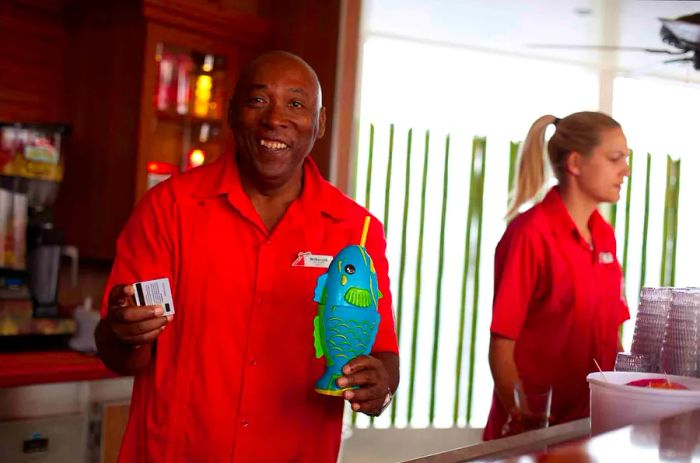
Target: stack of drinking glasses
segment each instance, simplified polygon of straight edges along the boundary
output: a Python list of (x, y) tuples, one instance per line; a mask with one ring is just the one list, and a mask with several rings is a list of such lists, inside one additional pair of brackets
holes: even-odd
[(672, 303), (672, 288), (658, 287), (644, 287), (641, 292), (635, 328), (631, 350), (632, 354), (619, 354), (616, 363), (616, 371), (638, 371), (655, 372), (660, 362), (660, 355), (666, 327), (668, 314)]
[(673, 290), (673, 298), (667, 321), (662, 347), (660, 369), (669, 374), (688, 376), (698, 376), (698, 351), (700, 340), (700, 292), (694, 289), (686, 288)]
[(652, 372), (655, 366), (652, 362), (650, 355), (619, 352), (617, 355), (614, 369), (615, 371), (634, 372)]

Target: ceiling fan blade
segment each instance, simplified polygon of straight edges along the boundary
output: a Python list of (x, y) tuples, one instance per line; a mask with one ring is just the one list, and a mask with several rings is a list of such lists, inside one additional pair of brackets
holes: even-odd
[(691, 48), (697, 48), (698, 44), (700, 44), (700, 13), (696, 13), (696, 14), (680, 17), (676, 19), (671, 19), (659, 18), (663, 25), (665, 27), (680, 41)]
[(691, 62), (693, 61), (693, 57), (689, 57), (685, 58), (677, 58), (666, 60), (663, 61), (664, 64), (674, 63), (685, 62)]
[(677, 55), (681, 55), (687, 53), (687, 51), (677, 51), (665, 49), (660, 49), (643, 47), (623, 46), (601, 45), (588, 45), (566, 44), (528, 44), (528, 48), (555, 49), (568, 49), (589, 50), (612, 51), (631, 51)]

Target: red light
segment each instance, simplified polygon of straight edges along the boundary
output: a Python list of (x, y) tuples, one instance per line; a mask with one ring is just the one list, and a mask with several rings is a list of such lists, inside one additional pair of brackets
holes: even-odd
[(188, 156), (188, 160), (189, 168), (195, 167), (199, 166), (203, 164), (206, 158), (206, 154), (203, 150), (199, 149), (193, 149)]
[(178, 168), (174, 165), (169, 163), (153, 161), (149, 161), (146, 166), (147, 172), (155, 174), (173, 174), (178, 172)]

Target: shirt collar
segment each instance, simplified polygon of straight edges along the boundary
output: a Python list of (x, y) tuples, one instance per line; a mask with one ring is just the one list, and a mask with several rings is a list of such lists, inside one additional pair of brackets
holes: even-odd
[[(583, 240), (577, 227), (569, 213), (561, 197), (560, 191), (558, 186), (553, 186), (542, 201), (542, 205), (549, 222), (553, 227), (555, 233), (573, 236), (583, 242)], [(605, 221), (597, 209), (592, 214), (588, 222), (594, 245), (598, 244), (600, 233), (603, 228)]]
[[(349, 217), (347, 202), (342, 200), (343, 194), (323, 178), (311, 156), (306, 156), (303, 166), (304, 174), (304, 184), (300, 196), (289, 207), (301, 207), (306, 214), (318, 214), (322, 213), (336, 220), (343, 220)], [(203, 177), (193, 190), (193, 198), (207, 198), (226, 194), (233, 206), (242, 211), (253, 207), (250, 199), (243, 189), (240, 179), (240, 175), (237, 163), (233, 154), (229, 153), (223, 155), (216, 161), (210, 165), (210, 169), (215, 169), (215, 173)]]

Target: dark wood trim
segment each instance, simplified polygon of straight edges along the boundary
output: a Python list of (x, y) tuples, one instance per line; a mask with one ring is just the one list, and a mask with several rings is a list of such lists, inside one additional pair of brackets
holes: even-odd
[(360, 67), (361, 45), (360, 40), (362, 0), (344, 0), (340, 30), (336, 93), (336, 111), (334, 116), (335, 126), (332, 143), (333, 149), (332, 153), (330, 178), (337, 187), (346, 193), (350, 193), (355, 151), (356, 153), (355, 116), (357, 97), (358, 71)]
[(266, 41), (270, 33), (271, 25), (269, 21), (264, 18), (246, 13), (220, 8), (199, 8), (195, 5), (180, 3), (175, 1), (165, 2), (161, 0), (143, 0), (143, 15), (149, 21), (173, 26), (182, 30), (234, 41), (241, 44), (256, 45)]

